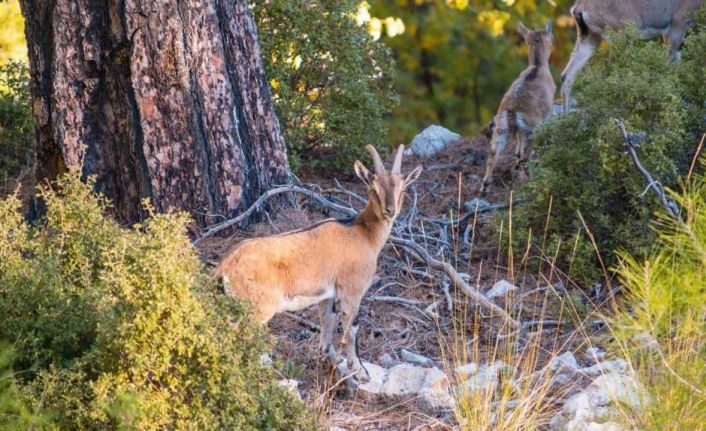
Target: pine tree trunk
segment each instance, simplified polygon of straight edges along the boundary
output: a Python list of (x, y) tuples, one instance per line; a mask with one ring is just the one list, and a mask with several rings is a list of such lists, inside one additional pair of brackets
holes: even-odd
[(246, 0), (20, 0), (26, 23), (36, 135), (38, 179), (54, 179), (71, 166), (82, 166), (83, 175), (96, 175), (98, 189), (113, 200), (117, 217), (128, 223), (142, 218), (141, 200), (147, 196), (159, 211), (186, 210), (203, 226), (250, 204), (258, 195), (273, 184), (287, 182), (289, 177), (284, 141), (272, 106), (270, 92), (259, 51), (255, 25)]

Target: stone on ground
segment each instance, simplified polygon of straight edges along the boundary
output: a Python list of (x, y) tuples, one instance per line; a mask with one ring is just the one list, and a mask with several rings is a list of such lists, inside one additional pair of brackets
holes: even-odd
[(409, 148), (405, 151), (405, 155), (415, 155), (426, 158), (432, 157), (444, 149), (451, 143), (461, 138), (460, 135), (438, 125), (430, 125), (414, 138)]
[(487, 291), (485, 295), (488, 299), (507, 296), (509, 294), (518, 290), (519, 288), (505, 280), (500, 280), (494, 284), (492, 288)]

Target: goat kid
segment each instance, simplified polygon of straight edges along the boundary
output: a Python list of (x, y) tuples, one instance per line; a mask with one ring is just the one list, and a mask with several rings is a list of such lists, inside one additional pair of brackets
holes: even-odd
[(544, 30), (528, 30), (521, 21), (517, 28), (529, 46), (529, 65), (513, 83), (503, 98), (493, 122), (492, 134), (490, 140), (490, 150), (486, 166), (486, 171), (480, 191), (481, 195), (487, 192), (495, 168), (501, 153), (512, 138), (517, 142), (516, 154), (518, 167), (529, 158), (531, 151), (531, 139), (534, 129), (550, 117), (553, 111), (553, 103), (556, 87), (550, 68), (549, 61), (553, 47), (552, 26), (548, 22)]
[(357, 350), (357, 316), (362, 297), (368, 289), (376, 272), (378, 256), (389, 236), (393, 224), (401, 210), (405, 188), (417, 179), (423, 170), (420, 165), (407, 174), (400, 173), (404, 146), (399, 147), (391, 170), (387, 172), (376, 149), (369, 144), (366, 148), (374, 163), (373, 174), (358, 160), (354, 165), (355, 173), (367, 186), (368, 201), (364, 209), (352, 220), (327, 219), (306, 228), (268, 237), (246, 240), (231, 250), (216, 268), (214, 275), (222, 278), (226, 294), (249, 299), (254, 306), (257, 320), (264, 325), (278, 312), (300, 310), (318, 303), (321, 324), (320, 349), (334, 363), (338, 357), (332, 342), (333, 333), (337, 323), (336, 304), (340, 305), (344, 331), (342, 343), (350, 368), (359, 382), (369, 381), (367, 371), (362, 367)]
[(690, 17), (705, 1), (702, 0), (577, 0), (571, 10), (571, 14), (575, 20), (577, 32), (577, 40), (569, 62), (562, 74), (562, 110), (567, 113), (571, 104), (571, 90), (577, 76), (592, 56), (602, 41), (607, 38), (607, 29), (620, 30), (628, 23), (634, 23), (644, 38), (649, 38), (662, 35), (668, 47), (673, 62), (680, 58), (680, 50), (687, 30), (693, 23)]

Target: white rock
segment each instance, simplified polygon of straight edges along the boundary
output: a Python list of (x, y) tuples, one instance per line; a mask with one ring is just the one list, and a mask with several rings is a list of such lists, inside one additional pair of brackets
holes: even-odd
[(447, 375), (442, 371), (437, 368), (430, 368), (425, 379), (420, 395), (419, 403), (423, 409), (431, 409), (450, 408), (454, 401), (449, 390), (449, 381)]
[(561, 414), (556, 414), (558, 415), (553, 416), (549, 423), (550, 431), (566, 431), (568, 424), (568, 420), (565, 416)]
[(588, 423), (584, 429), (587, 431), (624, 431), (624, 427), (617, 423), (613, 422), (607, 422), (603, 423)]
[(592, 366), (579, 369), (578, 373), (588, 376), (594, 377), (599, 375), (613, 373), (625, 374), (629, 368), (627, 362), (621, 359), (614, 359), (609, 361), (598, 363)]
[(605, 359), (606, 353), (606, 352), (597, 347), (591, 347), (586, 350), (586, 355), (591, 358), (596, 362), (601, 361)]
[(469, 391), (491, 390), (497, 386), (499, 374), (504, 371), (512, 371), (511, 367), (503, 362), (502, 360), (499, 360), (494, 363), (481, 365), (476, 373), (467, 377), (466, 380), (462, 379), (462, 382)]
[(659, 348), (659, 344), (656, 338), (652, 334), (646, 333), (641, 333), (633, 336), (633, 341), (638, 344), (639, 349), (653, 350), (657, 350)]
[(578, 362), (572, 352), (567, 351), (560, 355), (556, 357), (551, 361), (549, 366), (551, 371), (564, 370), (576, 370), (580, 368)]
[(428, 369), (404, 363), (396, 366), (389, 369), (387, 381), (383, 385), (382, 391), (387, 394), (392, 395), (401, 395), (416, 394), (421, 392), (425, 381)]
[(492, 299), (498, 297), (502, 297), (507, 295), (511, 292), (516, 292), (519, 288), (505, 280), (500, 280), (493, 285), (493, 287), (486, 292), (485, 295), (488, 299)]
[(433, 362), (431, 359), (416, 353), (410, 351), (406, 349), (401, 349), (400, 354), (401, 359), (406, 362), (427, 367), (433, 366)]
[(643, 397), (645, 393), (644, 389), (630, 376), (625, 372), (620, 370), (598, 376), (588, 387), (581, 392), (569, 398), (563, 406), (564, 415), (570, 419), (566, 427), (566, 431), (622, 431), (624, 427), (614, 422), (609, 421), (619, 415), (618, 404), (622, 405), (635, 410), (639, 410), (645, 401)]
[(414, 138), (409, 148), (405, 151), (405, 155), (416, 155), (422, 157), (429, 158), (443, 150), (451, 143), (459, 139), (460, 135), (453, 132), (443, 127), (436, 125), (430, 125)]
[(367, 371), (370, 378), (370, 381), (366, 383), (359, 386), (359, 389), (370, 393), (377, 394), (382, 393), (382, 388), (384, 384), (388, 377), (388, 373), (387, 369), (381, 367), (375, 364), (364, 361), (362, 365)]
[(393, 366), (395, 362), (391, 355), (387, 353), (385, 353), (379, 357), (378, 362), (384, 367), (388, 367)]
[(259, 356), (259, 362), (260, 366), (264, 367), (268, 367), (272, 365), (272, 359), (269, 353), (264, 353)]
[(450, 393), (448, 378), (444, 372), (435, 367), (422, 367), (405, 363), (386, 369), (374, 364), (364, 362), (363, 364), (370, 376), (370, 381), (359, 386), (359, 389), (373, 394), (391, 396), (419, 395), (418, 401), (421, 407), (434, 409), (451, 407), (453, 400)]
[(332, 426), (328, 428), (328, 431), (347, 431), (346, 429), (341, 427), (336, 426)]
[(298, 389), (299, 383), (297, 380), (293, 379), (282, 379), (277, 382), (279, 386), (281, 386), (285, 388), (299, 399), (301, 399), (301, 395), (299, 393)]
[(459, 377), (470, 375), (476, 373), (479, 369), (478, 365), (475, 363), (467, 363), (469, 364), (462, 365), (455, 368), (455, 372)]

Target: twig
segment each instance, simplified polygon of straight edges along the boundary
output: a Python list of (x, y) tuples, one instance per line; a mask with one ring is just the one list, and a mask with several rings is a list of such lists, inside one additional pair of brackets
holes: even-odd
[(265, 201), (274, 196), (279, 194), (292, 192), (302, 194), (316, 201), (322, 205), (347, 215), (354, 216), (358, 213), (355, 210), (336, 204), (323, 197), (319, 194), (307, 189), (296, 186), (290, 185), (275, 188), (264, 193), (261, 197), (257, 199), (253, 205), (240, 215), (232, 219), (213, 225), (208, 229), (198, 238), (191, 244), (197, 245), (204, 240), (223, 230), (240, 223), (245, 220), (261, 206)]
[(414, 306), (423, 304), (420, 301), (411, 299), (397, 297), (389, 296), (368, 296), (363, 298), (370, 301), (391, 302), (400, 303)]
[(620, 130), (627, 150), (637, 168), (640, 172), (647, 180), (649, 184), (647, 188), (652, 188), (659, 198), (662, 204), (670, 215), (675, 219), (680, 220), (678, 207), (675, 202), (667, 197), (660, 182), (655, 180), (649, 172), (641, 163), (636, 152), (636, 148), (638, 147), (641, 140), (644, 140), (644, 136), (629, 134), (622, 119), (614, 119), (615, 123)]
[(284, 312), (283, 314), (303, 325), (316, 332), (320, 332), (320, 327), (314, 323), (308, 320), (290, 312)]

